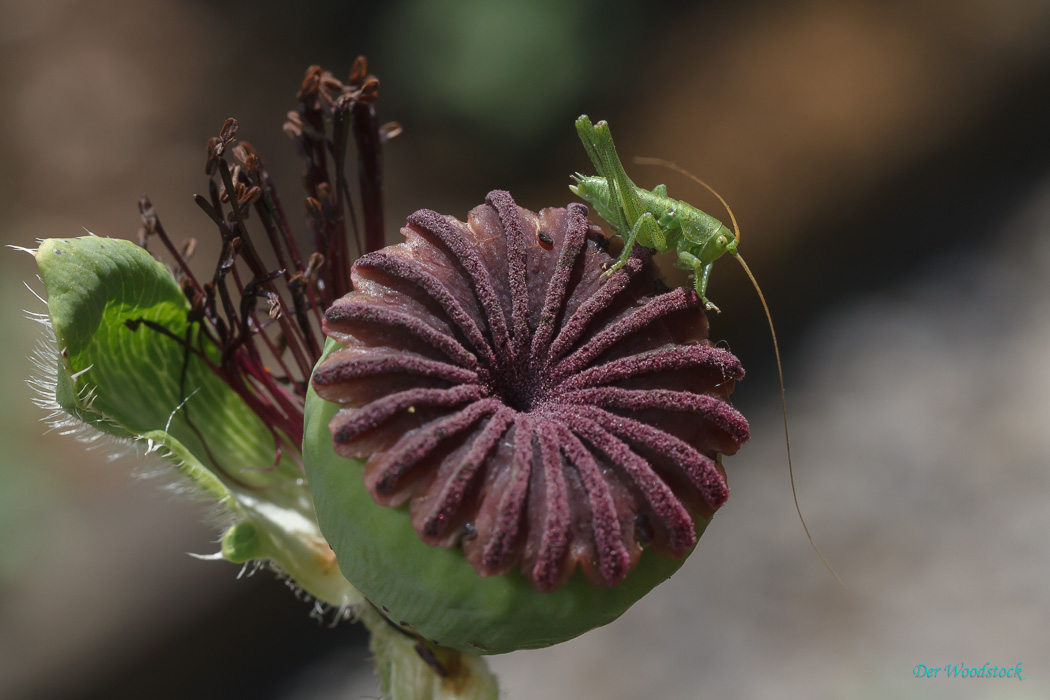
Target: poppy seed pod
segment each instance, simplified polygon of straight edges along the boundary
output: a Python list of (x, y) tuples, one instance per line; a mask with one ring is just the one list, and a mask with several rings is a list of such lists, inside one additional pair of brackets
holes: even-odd
[(335, 550), (342, 573), (389, 619), (438, 644), (478, 654), (548, 646), (610, 621), (678, 568), (729, 493), (719, 455), (732, 454), (748, 439), (747, 422), (726, 400), (743, 371), (737, 358), (706, 340), (707, 322), (701, 300), (688, 288), (667, 289), (658, 280), (647, 249), (639, 247), (623, 268), (603, 278), (604, 240), (590, 237), (586, 206), (576, 204), (535, 213), (518, 207), (508, 193), (495, 191), (462, 222), (424, 209), (409, 217), (404, 242), (361, 257), (352, 267), (353, 290), (325, 313), (326, 353), (314, 370), (306, 408), (304, 459), (323, 534)]

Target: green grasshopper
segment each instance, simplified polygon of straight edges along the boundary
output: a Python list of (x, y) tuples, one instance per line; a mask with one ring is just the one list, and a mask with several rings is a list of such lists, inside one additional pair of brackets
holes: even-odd
[(708, 310), (719, 311), (707, 298), (706, 293), (711, 270), (715, 261), (727, 252), (737, 258), (738, 235), (724, 226), (719, 220), (689, 204), (669, 197), (666, 186), (661, 184), (650, 191), (637, 187), (627, 175), (616, 151), (608, 124), (604, 120), (594, 124), (584, 115), (576, 119), (576, 128), (588, 154), (598, 172), (597, 176), (574, 175), (575, 183), (569, 189), (593, 206), (596, 211), (625, 241), (620, 257), (605, 271), (604, 275), (612, 274), (624, 266), (636, 244), (664, 252), (674, 251), (677, 255), (676, 266), (692, 271), (696, 292)]
[(569, 187), (572, 192), (589, 203), (624, 241), (620, 257), (603, 272), (603, 278), (624, 267), (636, 244), (664, 252), (676, 252), (676, 266), (692, 271), (696, 294), (710, 312), (720, 310), (705, 296), (713, 263), (727, 253), (738, 261), (754, 286), (767, 317), (774, 347), (779, 378), (790, 481), (796, 510), (811, 545), (825, 565), (842, 585), (841, 580), (814, 542), (800, 510), (794, 483), (782, 366), (770, 311), (756, 280), (737, 249), (740, 235), (736, 219), (725, 200), (707, 184), (673, 163), (657, 159), (635, 159), (640, 163), (664, 165), (688, 176), (713, 193), (727, 209), (733, 226), (732, 232), (716, 218), (687, 203), (669, 197), (666, 186), (662, 184), (651, 190), (640, 188), (629, 179), (617, 153), (608, 123), (603, 120), (594, 125), (586, 114), (576, 119), (576, 128), (585, 149), (598, 172), (597, 176), (574, 175), (575, 184)]

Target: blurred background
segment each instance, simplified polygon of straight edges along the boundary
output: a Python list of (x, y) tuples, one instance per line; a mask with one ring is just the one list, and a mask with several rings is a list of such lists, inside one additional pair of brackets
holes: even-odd
[[(806, 2), (500, 2), (465, 0), (358, 3), (137, 0), (0, 0), (0, 235), (3, 243), (31, 247), (37, 238), (81, 235), (136, 236), (138, 196), (149, 194), (173, 238), (214, 233), (190, 198), (204, 187), (204, 143), (230, 115), (263, 155), (288, 203), (298, 198), (300, 167), (281, 127), (306, 66), (317, 62), (343, 78), (362, 52), (381, 81), (380, 119), (401, 121), (406, 131), (385, 150), (388, 241), (409, 212), (425, 207), (462, 217), (493, 188), (509, 189), (528, 208), (566, 205), (570, 172), (591, 170), (571, 123), (582, 112), (611, 121), (621, 153), (672, 159), (714, 185), (733, 206), (743, 230), (741, 247), (770, 301), (783, 352), (799, 498), (814, 536), (847, 584), (840, 588), (809, 547), (790, 498), (772, 345), (755, 293), (731, 260), (716, 266), (708, 294), (723, 309), (710, 328), (749, 368), (733, 399), (752, 422), (752, 442), (726, 463), (733, 494), (682, 571), (613, 624), (553, 649), (492, 658), (508, 698), (779, 697), (1050, 697), (1050, 506), (1050, 5), (1043, 0), (810, 0)], [(362, 632), (348, 623), (329, 628), (268, 571), (238, 580), (236, 567), (187, 557), (218, 550), (201, 505), (173, 497), (128, 460), (112, 461), (44, 428), (25, 383), (38, 330), (21, 312), (44, 310), (22, 282), (40, 289), (31, 257), (8, 249), (0, 254), (0, 360), (0, 698), (364, 698), (377, 696)], [(713, 197), (674, 172), (627, 164), (638, 185), (668, 184), (672, 194), (720, 215)], [(913, 667), (1023, 665), (1025, 679), (916, 679)]]

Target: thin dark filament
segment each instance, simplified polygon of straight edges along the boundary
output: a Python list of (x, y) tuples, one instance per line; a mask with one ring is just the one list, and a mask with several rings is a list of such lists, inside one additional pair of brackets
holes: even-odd
[[(349, 135), (350, 125), (347, 119), (347, 109), (335, 109), (333, 116), (333, 142), (332, 152), (335, 163), (336, 189), (336, 212), (339, 217), (343, 216), (344, 201), (348, 212), (352, 232), (357, 253), (360, 255), (364, 252), (356, 215), (345, 172), (346, 152), (349, 141)], [(349, 290), (350, 286), (345, 271), (339, 269), (340, 277), (340, 289)]]
[(284, 241), (295, 264), (297, 269), (303, 269), (304, 264), (296, 243), (292, 235), (275, 188), (267, 171), (262, 170), (260, 174), (260, 182), (263, 194), (263, 199), (272, 213), (273, 217), (279, 224)]
[[(295, 316), (300, 329), (307, 341), (310, 349), (314, 356), (320, 356), (320, 348), (306, 313), (306, 307), (312, 304), (304, 304), (301, 297), (309, 295), (310, 287), (307, 280), (305, 295), (302, 289), (297, 289), (293, 282), (293, 277), (289, 272), (289, 264), (281, 245), (277, 230), (274, 228), (267, 205), (260, 199), (256, 204), (256, 210), (278, 259), (278, 263), (284, 271), (284, 278), (293, 296), (293, 304), (295, 308)], [(304, 271), (301, 261), (295, 260), (298, 271)], [(320, 309), (315, 309), (316, 319), (320, 322)]]
[(370, 252), (382, 248), (385, 244), (383, 224), (381, 178), (381, 152), (377, 121), (372, 105), (363, 103), (354, 103), (351, 109), (351, 115), (353, 119), (355, 140), (358, 152), (358, 171), (364, 218), (366, 250), (360, 252)]
[[(297, 270), (305, 271), (304, 263), (293, 236), (292, 236), (275, 188), (267, 171), (261, 170), (260, 179), (262, 184), (263, 198), (272, 213), (273, 219), (278, 222), (284, 242), (295, 264)], [(308, 274), (304, 284), (308, 301), (308, 307), (312, 310), (317, 327), (320, 327), (322, 316), (322, 306), (323, 300), (319, 300), (313, 284)], [(311, 343), (311, 347), (316, 347), (316, 343)], [(305, 328), (303, 334), (307, 334)]]
[[(279, 267), (282, 269), (285, 282), (290, 284), (292, 273), (288, 270), (292, 270), (280, 241), (278, 234), (272, 223), (269, 216), (269, 212), (264, 202), (261, 197), (254, 206), (271, 246), (275, 253)], [(297, 269), (302, 269), (300, 265)]]
[[(241, 339), (232, 358), (239, 368), (247, 372), (261, 387), (256, 388), (266, 388), (268, 393), (273, 400), (282, 405), (286, 413), (292, 415), (301, 410), (300, 405), (287, 399), (284, 391), (274, 383), (270, 374), (265, 370), (265, 366), (255, 344), (246, 341), (259, 333), (265, 336), (254, 316), (255, 312), (253, 308), (243, 308), (243, 325)], [(242, 298), (242, 305), (253, 305), (253, 297), (249, 296)], [(245, 355), (250, 361), (244, 361)]]
[(193, 329), (192, 323), (186, 327), (186, 336), (182, 343), (184, 350), (179, 383), (180, 404), (182, 408), (183, 418), (186, 424), (199, 440), (211, 464), (223, 474), (225, 478), (240, 487), (249, 490), (259, 490), (259, 489), (235, 476), (223, 467), (212, 451), (204, 436), (191, 419), (189, 413), (190, 409), (185, 386), (191, 353), (191, 346), (190, 339)]
[[(225, 160), (219, 160), (219, 170), (231, 204), (237, 227), (241, 234), (243, 257), (249, 268), (256, 277), (262, 279), (268, 275), (247, 233), (247, 228), (236, 200), (236, 192), (228, 165)], [(278, 321), (287, 340), (289, 349), (304, 375), (308, 375), (313, 365), (307, 358), (302, 345), (304, 341), (300, 330), (288, 320), (289, 313), (271, 280), (265, 283), (267, 287), (275, 296), (281, 312)]]
[(285, 362), (283, 358), (283, 353), (279, 353), (273, 341), (268, 333), (264, 332), (269, 324), (260, 324), (258, 334), (261, 338), (277, 364), (284, 373), (284, 377), (287, 381), (298, 383), (293, 377), (290, 369)]
[[(324, 217), (320, 231), (316, 232), (318, 250), (323, 250), (330, 263), (327, 267), (328, 286), (332, 288), (335, 295), (341, 294), (340, 290), (344, 290), (344, 269), (349, 267), (345, 225), (344, 221), (334, 222)], [(320, 201), (322, 185), (331, 185), (328, 168), (324, 137), (312, 138), (305, 129), (303, 133), (304, 151), (308, 159), (307, 184), (309, 195)], [(303, 105), (299, 110), (304, 122), (314, 133), (325, 134), (324, 118), (321, 110)], [(339, 223), (338, 229), (333, 225)]]
[[(222, 376), (255, 411), (267, 419), (269, 425), (277, 424), (282, 425), (285, 432), (291, 435), (300, 434), (295, 424), (302, 407), (290, 400), (282, 389), (274, 384), (267, 374), (256, 369), (262, 366), (261, 358), (250, 341), (254, 333), (245, 302), (255, 303), (251, 294), (246, 294), (236, 266), (230, 231), (223, 221), (219, 227), (224, 241), (222, 254), (217, 265), (213, 279), (220, 296), (229, 326), (235, 332), (228, 342), (221, 344), (222, 352), (219, 367), (215, 366), (201, 350), (196, 353), (215, 371)], [(242, 299), (242, 314), (236, 313), (226, 282), (227, 273), (232, 274), (235, 284)], [(244, 384), (239, 375), (241, 371), (247, 371), (259, 385), (254, 390)], [(198, 198), (198, 202), (218, 224), (221, 220), (203, 198)], [(272, 406), (266, 405), (265, 394), (285, 409), (278, 414)], [(149, 327), (171, 336), (164, 328), (147, 322)], [(237, 351), (242, 347), (246, 349), (247, 355)], [(264, 387), (268, 390), (259, 395), (259, 390)]]
[(226, 321), (229, 329), (230, 335), (228, 342), (223, 345), (223, 358), (224, 362), (231, 354), (237, 341), (235, 335), (239, 326), (239, 319), (235, 309), (225, 280), (225, 276), (218, 276), (218, 281), (216, 285), (223, 308), (226, 315)]
[[(257, 356), (252, 356), (252, 362), (238, 363), (242, 370), (254, 381), (251, 385), (254, 391), (270, 400), (262, 402), (272, 410), (271, 416), (282, 417), (278, 422), (285, 427), (298, 414), (302, 412), (302, 405), (297, 401), (292, 399), (287, 391), (274, 382), (272, 378), (259, 362)], [(298, 434), (301, 430), (292, 430), (290, 434)], [(279, 411), (278, 406), (283, 410)]]
[[(266, 369), (257, 348), (250, 344), (245, 344), (244, 349), (250, 356), (254, 363), (246, 368), (265, 385), (277, 393), (276, 398), (289, 409), (301, 409), (301, 400), (296, 396), (291, 395), (281, 387), (274, 383), (272, 374)], [(253, 329), (253, 335), (262, 337), (267, 346), (276, 358), (276, 349), (273, 345), (268, 335), (264, 330), (265, 326), (260, 323), (253, 310), (251, 317), (251, 325)], [(282, 367), (287, 371), (287, 367), (279, 360)]]

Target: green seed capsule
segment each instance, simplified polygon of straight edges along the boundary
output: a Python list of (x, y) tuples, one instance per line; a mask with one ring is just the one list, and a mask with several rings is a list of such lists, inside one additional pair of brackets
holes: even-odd
[[(610, 258), (588, 244), (586, 211), (582, 204), (535, 213), (519, 209), (507, 193), (495, 192), (463, 223), (428, 211), (416, 212), (403, 232), (408, 242), (361, 257), (353, 268), (354, 291), (328, 309), (323, 326), (330, 339), (313, 375), (305, 407), (304, 462), (321, 529), (333, 549), (343, 575), (391, 621), (435, 644), (468, 652), (491, 654), (552, 645), (611, 621), (680, 567), (728, 492), (718, 453), (733, 453), (747, 438), (747, 423), (725, 400), (742, 371), (736, 358), (701, 338), (706, 325), (702, 300), (691, 290), (679, 289), (652, 295), (653, 270), (636, 259), (603, 282), (601, 265)], [(536, 230), (548, 232), (553, 247), (533, 245)]]
[(539, 592), (518, 570), (501, 576), (480, 577), (459, 548), (432, 547), (424, 543), (413, 528), (406, 507), (392, 508), (376, 505), (362, 480), (363, 462), (340, 457), (334, 451), (328, 425), (340, 406), (323, 400), (311, 391), (307, 397), (304, 448), (305, 464), (323, 534), (335, 552), (343, 575), (392, 621), (441, 646), (472, 653), (495, 654), (554, 645), (612, 621), (655, 586), (670, 577), (685, 561), (644, 552), (638, 566), (615, 588), (594, 587), (580, 571), (567, 584), (549, 593)]

